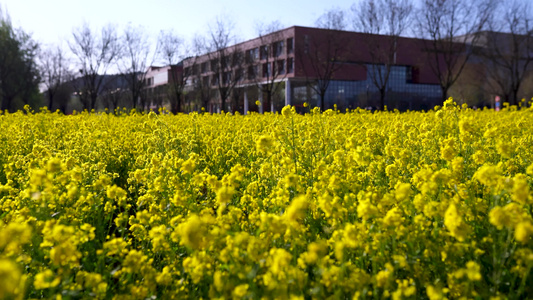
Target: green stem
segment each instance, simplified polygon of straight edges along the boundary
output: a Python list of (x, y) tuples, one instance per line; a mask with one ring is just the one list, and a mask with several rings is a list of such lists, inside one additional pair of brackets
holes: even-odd
[(295, 167), (295, 174), (298, 174), (297, 163), (296, 155), (295, 142), (294, 122), (294, 116), (291, 116), (291, 128), (292, 142), (291, 140), (292, 145), (293, 159)]

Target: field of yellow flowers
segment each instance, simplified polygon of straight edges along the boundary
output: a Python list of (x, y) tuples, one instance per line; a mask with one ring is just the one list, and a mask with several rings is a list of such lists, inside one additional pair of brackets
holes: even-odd
[(500, 111), (459, 108), (451, 99), (431, 112), (368, 112), (360, 109), (347, 113), (311, 110), (305, 115), (296, 114), (293, 107), (285, 107), (281, 114), (219, 115), (202, 114), (178, 115), (133, 112), (60, 114), (45, 111), (0, 114), (0, 299), (40, 298), (87, 299), (259, 298), (272, 299), (448, 299), (465, 298), (520, 299), (533, 297), (533, 110), (508, 107)]

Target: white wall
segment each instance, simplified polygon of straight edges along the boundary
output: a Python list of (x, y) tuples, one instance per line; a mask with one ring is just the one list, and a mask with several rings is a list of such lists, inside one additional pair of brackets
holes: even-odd
[(154, 81), (153, 85), (155, 86), (164, 84), (168, 83), (168, 72), (165, 68), (164, 71), (154, 75)]

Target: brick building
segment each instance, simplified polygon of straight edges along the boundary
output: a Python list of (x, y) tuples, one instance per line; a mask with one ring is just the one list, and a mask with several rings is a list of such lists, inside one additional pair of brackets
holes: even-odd
[[(438, 79), (428, 64), (429, 54), (424, 49), (425, 40), (401, 37), (394, 40), (387, 36), (375, 35), (352, 32), (294, 26), (289, 28), (195, 57), (189, 58), (183, 61), (184, 73), (187, 79), (186, 92), (187, 103), (194, 103), (211, 112), (228, 111), (239, 111), (243, 113), (250, 111), (280, 111), (284, 105), (290, 104), (300, 108), (305, 101), (311, 106), (320, 106), (322, 98), (324, 108), (352, 109), (358, 107), (380, 107), (380, 94), (374, 80), (389, 74), (385, 87), (385, 106), (402, 110), (413, 109), (429, 109), (441, 102), (441, 91)], [(258, 99), (261, 105), (256, 105)]]
[(175, 94), (173, 89), (181, 84), (183, 73), (183, 66), (181, 63), (176, 65), (166, 66), (150, 66), (145, 76), (145, 83), (146, 95), (148, 102), (149, 108), (152, 109), (163, 106), (163, 104), (170, 104), (170, 109), (173, 110), (172, 106), (175, 102)]

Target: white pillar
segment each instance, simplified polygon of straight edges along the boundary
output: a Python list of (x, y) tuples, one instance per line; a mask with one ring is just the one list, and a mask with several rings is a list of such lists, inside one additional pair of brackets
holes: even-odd
[(248, 101), (247, 92), (245, 88), (244, 93), (244, 113), (245, 115), (248, 114), (249, 109), (249, 105)]
[[(274, 102), (272, 98), (271, 100), (271, 106), (270, 104), (271, 108), (270, 107), (271, 110), (269, 111), (274, 112), (274, 103), (272, 102)], [(271, 97), (273, 98), (275, 97)]]
[(290, 105), (291, 105), (291, 86), (290, 81), (287, 77), (287, 80), (285, 82), (285, 106)]

